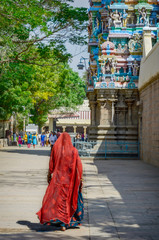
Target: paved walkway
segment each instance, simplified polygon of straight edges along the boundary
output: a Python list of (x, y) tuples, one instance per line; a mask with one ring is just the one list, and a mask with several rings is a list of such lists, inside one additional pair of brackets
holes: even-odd
[(81, 228), (71, 229), (61, 233), (58, 228), (40, 225), (35, 214), (41, 206), (42, 199), (47, 186), (46, 179), (50, 152), (48, 148), (27, 149), (26, 147), (20, 149), (17, 147), (11, 147), (0, 151), (0, 240), (22, 240), (43, 239), (54, 240), (58, 239), (77, 240), (95, 240), (99, 239), (104, 240), (159, 240), (159, 168), (154, 167), (137, 160), (123, 160), (97, 161), (83, 160), (84, 174), (84, 188), (83, 190), (85, 202), (85, 218)]

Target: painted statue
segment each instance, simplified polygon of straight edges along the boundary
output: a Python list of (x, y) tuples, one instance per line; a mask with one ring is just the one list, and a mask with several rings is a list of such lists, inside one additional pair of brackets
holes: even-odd
[(111, 14), (111, 17), (113, 21), (115, 27), (119, 26), (120, 24), (121, 26), (121, 16), (120, 11), (119, 13), (116, 9), (114, 13), (113, 11)]
[(148, 24), (147, 13), (145, 7), (144, 7), (140, 10), (139, 8), (138, 11), (139, 13), (141, 17), (140, 16), (139, 23), (144, 23), (142, 24), (147, 25)]

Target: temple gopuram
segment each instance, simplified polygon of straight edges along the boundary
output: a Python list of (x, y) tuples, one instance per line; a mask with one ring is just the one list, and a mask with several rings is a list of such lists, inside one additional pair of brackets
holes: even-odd
[(88, 12), (89, 18), (89, 24), (88, 29), (89, 37), (88, 50), (90, 54), (90, 59), (89, 63), (88, 76), (87, 97), (88, 97), (91, 110), (91, 123), (89, 131), (89, 139), (92, 140), (105, 140), (103, 139), (118, 141), (122, 140), (131, 141), (138, 141), (139, 130), (139, 121), (140, 103), (138, 87), (140, 64), (141, 60), (158, 40), (159, 36), (159, 6), (157, 0), (127, 0), (123, 1), (119, 0), (115, 1), (105, 0), (90, 0), (90, 7)]

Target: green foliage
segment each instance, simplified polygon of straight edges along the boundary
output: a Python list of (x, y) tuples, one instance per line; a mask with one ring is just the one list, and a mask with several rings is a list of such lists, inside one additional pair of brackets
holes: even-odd
[[(8, 62), (17, 62), (17, 61), (33, 63), (44, 57), (45, 59), (49, 54), (51, 48), (58, 59), (62, 61), (65, 54), (67, 58), (68, 56), (65, 50), (64, 43), (67, 41), (74, 43), (84, 44), (86, 37), (82, 35), (82, 30), (86, 29), (87, 19), (87, 13), (85, 8), (73, 8), (68, 4), (73, 1), (67, 0), (58, 0), (54, 1), (44, 0), (14, 0), (4, 0), (0, 2), (0, 60), (1, 64)], [(38, 51), (34, 51), (35, 43), (38, 48)]]
[[(1, 74), (0, 83), (0, 119), (6, 119), (10, 116), (15, 112), (22, 112), (25, 114), (27, 114), (32, 105), (32, 100), (31, 93), (28, 89), (28, 86), (31, 84), (32, 80), (32, 76), (31, 71), (33, 70), (32, 68), (28, 66), (23, 64), (19, 64), (11, 63), (4, 69), (3, 70), (3, 74)], [(1, 71), (2, 73), (2, 68)]]
[(61, 107), (69, 107), (74, 108), (77, 104), (82, 104), (85, 97), (85, 83), (79, 78), (78, 74), (72, 71), (69, 66), (64, 64), (61, 64), (55, 67), (47, 67), (41, 68), (36, 66), (36, 72), (34, 76), (34, 83), (31, 87), (30, 91), (32, 92), (32, 96), (34, 103), (34, 107), (31, 111), (32, 117), (33, 122), (41, 126), (46, 122), (47, 115), (50, 110)]
[(84, 44), (86, 36), (82, 36), (82, 30), (85, 30), (87, 26), (87, 13), (85, 8), (74, 8), (70, 6), (71, 0), (4, 0), (0, 2), (0, 79), (0, 119), (8, 119), (14, 113), (22, 114), (22, 118), (31, 111), (32, 116), (32, 121), (37, 124), (41, 125), (45, 122), (48, 111), (61, 106), (72, 107), (83, 102), (85, 95), (83, 81), (79, 78), (78, 74), (73, 72), (68, 66), (67, 63), (70, 57), (65, 47), (65, 41), (78, 44)]

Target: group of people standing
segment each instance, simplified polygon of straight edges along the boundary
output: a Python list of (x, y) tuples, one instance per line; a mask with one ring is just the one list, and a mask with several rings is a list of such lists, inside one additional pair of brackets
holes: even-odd
[(16, 136), (18, 135), (14, 133), (13, 136), (13, 142), (18, 142), (19, 147), (20, 147), (25, 144), (27, 144), (27, 147), (30, 148), (32, 143), (34, 149), (37, 144), (37, 134), (35, 133), (31, 134), (30, 132), (28, 133), (23, 134), (25, 135), (19, 134), (19, 136)]
[(33, 147), (34, 149), (35, 147), (38, 143), (37, 140), (37, 136), (35, 132), (33, 135), (30, 133), (27, 135), (27, 147), (30, 148), (32, 143)]
[(80, 134), (81, 133), (77, 133), (76, 136), (76, 140), (81, 141), (86, 141), (87, 143), (88, 138), (86, 133), (84, 136), (84, 133)]
[[(46, 146), (50, 146), (52, 150), (52, 148), (55, 143), (57, 139), (61, 134), (59, 130), (56, 131), (58, 132), (53, 131), (55, 132), (51, 131), (50, 133), (48, 132), (40, 134), (33, 133), (33, 134), (29, 132), (30, 133), (25, 133), (24, 136), (20, 135), (20, 133), (18, 137), (16, 137), (15, 141), (17, 141), (20, 148), (23, 144), (27, 144), (27, 147), (30, 148), (32, 144), (34, 149), (35, 148), (39, 141), (42, 147)], [(16, 135), (14, 134), (13, 138), (15, 138)]]
[(58, 138), (61, 134), (59, 128), (56, 133), (56, 131), (53, 132), (52, 130), (49, 134), (49, 132), (45, 133), (43, 131), (43, 133), (38, 135), (39, 141), (41, 142), (41, 146), (43, 147), (45, 146), (49, 146), (50, 144), (51, 148), (52, 151), (52, 148)]

